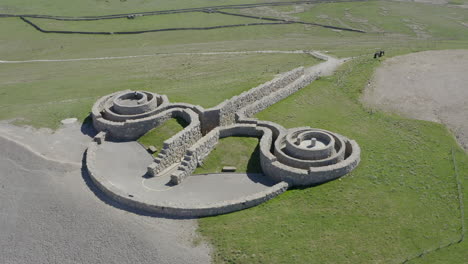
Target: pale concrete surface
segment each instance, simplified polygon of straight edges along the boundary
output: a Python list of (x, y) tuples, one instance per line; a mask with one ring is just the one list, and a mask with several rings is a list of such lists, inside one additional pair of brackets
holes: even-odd
[(63, 124), (60, 128), (55, 131), (43, 128), (41, 129), (36, 129), (32, 127), (26, 126), (21, 127), (10, 124), (9, 121), (0, 121), (0, 135), (25, 146), (25, 147), (39, 155), (51, 160), (74, 164), (81, 167), (81, 161), (83, 154), (87, 147), (87, 145), (92, 139), (91, 137), (95, 135), (95, 132), (91, 125), (83, 125), (79, 123)]
[(447, 50), (443, 51), (428, 51), (399, 56), (385, 60), (375, 73), (374, 78), (365, 91), (362, 99), (367, 105), (388, 111), (399, 113), (412, 118), (437, 122), (444, 124), (454, 133), (460, 145), (468, 151), (468, 50)]
[(227, 200), (232, 200), (263, 191), (275, 184), (260, 174), (230, 173), (195, 175), (189, 177), (180, 185), (170, 185), (170, 172), (158, 177), (151, 177), (145, 176), (147, 167), (153, 160), (151, 156), (141, 145), (136, 142), (107, 142), (101, 144), (96, 153), (95, 164), (97, 172), (106, 178), (115, 186), (128, 194), (151, 203), (158, 204), (166, 202), (187, 206), (187, 207), (221, 202)]
[[(78, 161), (70, 154), (70, 163), (54, 162), (35, 154), (46, 150), (44, 142), (27, 148), (3, 137), (3, 131), (21, 131), (21, 129), (10, 127), (0, 132), (0, 263), (5, 264), (32, 263), (181, 263), (210, 263), (209, 248), (203, 243), (195, 247), (192, 242), (195, 238), (196, 220), (190, 220), (157, 218), (138, 211), (129, 212), (101, 193), (75, 163), (81, 162), (82, 155)], [(34, 129), (20, 132), (16, 140), (21, 136), (34, 136)], [(41, 141), (43, 136), (40, 130), (35, 138), (26, 139), (25, 142)], [(53, 148), (64, 153), (69, 147), (56, 143)], [(54, 134), (66, 132), (59, 130)]]

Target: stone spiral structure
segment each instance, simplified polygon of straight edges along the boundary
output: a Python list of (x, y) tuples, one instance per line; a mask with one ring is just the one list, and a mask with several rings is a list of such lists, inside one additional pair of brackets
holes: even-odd
[[(223, 102), (217, 106), (206, 110), (201, 107), (183, 103), (169, 103), (167, 96), (143, 91), (132, 91), (128, 90), (107, 95), (98, 100), (92, 108), (93, 125), (100, 132), (88, 150), (86, 162), (89, 174), (98, 187), (118, 201), (149, 211), (181, 216), (203, 216), (221, 214), (254, 206), (269, 199), (293, 186), (309, 186), (329, 181), (347, 174), (359, 164), (361, 150), (356, 142), (331, 131), (307, 127), (287, 129), (276, 123), (252, 118), (255, 114), (301, 89), (317, 78), (321, 71), (300, 67), (277, 77), (270, 81)], [(166, 173), (170, 176), (170, 183), (176, 185), (183, 184), (184, 179), (190, 176), (216, 146), (221, 138), (234, 136), (255, 137), (259, 139), (260, 163), (264, 176), (276, 184), (261, 194), (234, 201), (226, 201), (194, 208), (164, 204), (152, 204), (134, 197), (126, 197), (124, 191), (117, 188), (94, 169), (96, 149), (107, 139), (128, 141), (137, 139), (149, 131), (170, 119), (176, 117), (184, 119), (189, 125), (166, 141), (159, 154), (147, 168), (148, 177), (160, 176)]]
[[(325, 130), (303, 127), (286, 130), (282, 129), (274, 143), (270, 143), (270, 137), (261, 151), (261, 161), (263, 172), (278, 181), (285, 181), (294, 186), (305, 186), (318, 184), (338, 178), (348, 173), (356, 167), (360, 160), (360, 148), (356, 142), (338, 134)], [(273, 151), (268, 151), (273, 144)]]

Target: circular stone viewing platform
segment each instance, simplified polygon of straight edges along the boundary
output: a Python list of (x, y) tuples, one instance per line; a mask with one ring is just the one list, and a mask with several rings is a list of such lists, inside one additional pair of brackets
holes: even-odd
[(261, 197), (278, 187), (273, 181), (261, 174), (235, 173), (227, 173), (194, 175), (188, 178), (180, 185), (170, 185), (170, 170), (158, 177), (147, 177), (146, 168), (153, 160), (152, 156), (138, 143), (134, 141), (126, 142), (115, 142), (105, 141), (94, 150), (93, 159), (89, 161), (95, 175), (99, 175), (98, 184), (105, 185), (102, 187), (113, 189), (113, 193), (122, 196), (116, 199), (127, 199), (127, 205), (130, 200), (143, 209), (160, 213), (164, 212), (164, 208), (174, 208), (178, 211), (176, 215), (183, 216), (185, 211), (185, 216), (202, 216), (223, 213), (239, 210), (241, 205), (245, 208), (250, 207), (243, 204), (253, 197)]

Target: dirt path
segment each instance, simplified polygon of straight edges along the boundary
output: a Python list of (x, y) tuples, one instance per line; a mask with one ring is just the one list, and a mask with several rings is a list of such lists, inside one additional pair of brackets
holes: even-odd
[(377, 70), (372, 81), (366, 90), (362, 99), (367, 105), (387, 111), (396, 112), (412, 118), (437, 122), (444, 124), (454, 133), (459, 143), (464, 149), (468, 151), (468, 50), (448, 50), (444, 51), (426, 51), (387, 59)]

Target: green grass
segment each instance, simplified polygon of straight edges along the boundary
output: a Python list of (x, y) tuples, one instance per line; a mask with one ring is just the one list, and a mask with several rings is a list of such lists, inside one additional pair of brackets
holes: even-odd
[(180, 131), (188, 125), (183, 119), (179, 118), (172, 118), (167, 121), (161, 125), (151, 130), (137, 140), (146, 147), (155, 146), (158, 152), (153, 153), (153, 156), (157, 156), (163, 146), (164, 141), (168, 139)]
[(280, 54), (276, 55), (261, 54), (257, 55), (196, 55), (160, 56), (118, 60), (111, 60), (43, 63), (13, 64), (0, 64), (0, 119), (24, 118), (21, 123), (29, 124), (37, 127), (47, 127), (56, 128), (62, 119), (70, 117), (77, 117), (83, 120), (88, 114), (93, 104), (99, 97), (116, 91), (128, 89), (145, 90), (168, 95), (170, 102), (185, 102), (200, 105), (204, 107), (212, 107), (231, 97), (271, 79), (279, 72), (284, 72), (303, 65), (314, 65), (319, 61), (309, 55)]
[(203, 166), (196, 169), (195, 174), (212, 173), (220, 172), (224, 166), (236, 166), (236, 172), (241, 172), (260, 173), (261, 171), (259, 160), (259, 141), (257, 138), (241, 137), (229, 137), (221, 139), (216, 147), (204, 161)]
[[(287, 127), (308, 126), (322, 128), (337, 132), (356, 140), (362, 149), (362, 160), (358, 168), (344, 178), (311, 188), (291, 190), (268, 202), (250, 209), (226, 215), (201, 219), (199, 231), (215, 245), (214, 259), (219, 263), (399, 263), (421, 252), (460, 239), (460, 212), (458, 208), (457, 191), (451, 154), (452, 146), (457, 150), (457, 161), (465, 186), (467, 182), (468, 157), (458, 146), (453, 137), (444, 126), (430, 122), (411, 120), (368, 110), (359, 103), (358, 97), (374, 70), (379, 64), (378, 60), (358, 59), (344, 65), (335, 76), (322, 78), (304, 89), (258, 114), (258, 118), (278, 122)], [(442, 263), (461, 263), (468, 258), (467, 242), (433, 254)], [(421, 263), (432, 263), (430, 254)], [(465, 187), (465, 202), (468, 195)]]

